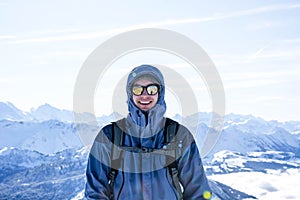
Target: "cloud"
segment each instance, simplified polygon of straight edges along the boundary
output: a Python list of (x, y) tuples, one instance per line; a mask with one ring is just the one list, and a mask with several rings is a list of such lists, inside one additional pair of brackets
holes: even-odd
[(0, 35), (0, 40), (7, 40), (16, 39), (17, 37), (13, 35)]
[(264, 46), (259, 49), (245, 60), (245, 64), (246, 63), (256, 62), (258, 59), (271, 60), (286, 60), (299, 59), (300, 52), (299, 43), (300, 39), (293, 39), (291, 40), (286, 40), (274, 42), (272, 42)]
[(285, 4), (269, 5), (261, 7), (250, 9), (238, 11), (231, 14), (227, 14), (220, 18), (228, 18), (237, 17), (253, 15), (269, 12), (279, 11), (284, 10), (289, 10), (296, 9), (300, 8), (300, 4), (299, 3), (297, 4)]
[(279, 26), (286, 25), (286, 22), (280, 22), (282, 23), (271, 21), (263, 21), (261, 22), (256, 22), (253, 24), (247, 26), (246, 29), (247, 30), (253, 31), (262, 29), (274, 27)]
[(291, 38), (289, 39), (285, 39), (274, 41), (267, 43), (262, 46), (257, 48), (257, 50), (251, 53), (244, 53), (222, 54), (216, 54), (210, 55), (215, 64), (220, 67), (236, 66), (247, 65), (255, 63), (256, 65), (261, 64), (264, 62), (268, 62), (268, 66), (276, 66), (280, 63), (277, 61), (283, 61), (289, 63), (288, 66), (291, 67), (299, 64), (300, 58), (300, 48), (299, 44), (300, 42), (300, 38)]
[(295, 69), (293, 70), (289, 69), (287, 70), (283, 70), (267, 71), (263, 71), (255, 72), (257, 71), (251, 72), (243, 72), (227, 73), (223, 74), (225, 78), (225, 80), (231, 80), (231, 81), (235, 80), (239, 80), (252, 79), (250, 80), (257, 79), (277, 79), (281, 77), (294, 76), (300, 76), (300, 69)]
[(300, 4), (279, 4), (277, 5), (270, 5), (256, 8), (225, 13), (217, 13), (212, 16), (208, 17), (195, 18), (181, 19), (171, 19), (162, 21), (140, 24), (119, 28), (89, 32), (81, 32), (75, 31), (65, 35), (50, 35), (54, 33), (54, 32), (48, 32), (46, 36), (17, 38), (16, 36), (5, 38), (11, 43), (18, 44), (22, 43), (45, 42), (63, 41), (78, 40), (85, 40), (98, 38), (104, 36), (110, 36), (118, 34), (124, 32), (128, 31), (142, 28), (157, 27), (162, 27), (175, 25), (197, 23), (201, 23), (211, 21), (218, 21), (231, 18), (235, 18), (245, 16), (255, 15), (263, 13), (284, 10), (289, 10), (296, 9), (300, 8)]
[(248, 62), (255, 59), (256, 58), (267, 48), (273, 43), (270, 43), (266, 45), (257, 50), (255, 53), (250, 56), (249, 57)]
[(225, 89), (238, 89), (249, 88), (260, 87), (270, 85), (282, 84), (283, 82), (287, 82), (291, 80), (297, 80), (300, 75), (300, 69), (290, 69), (286, 70), (275, 70), (271, 71), (247, 72), (248, 71), (243, 72), (239, 72), (225, 73), (221, 75), (224, 85)]
[(239, 89), (248, 88), (259, 87), (269, 85), (277, 84), (280, 81), (275, 80), (267, 79), (264, 80), (263, 79), (259, 80), (251, 80), (237, 81), (229, 83), (224, 83), (224, 88), (227, 89)]

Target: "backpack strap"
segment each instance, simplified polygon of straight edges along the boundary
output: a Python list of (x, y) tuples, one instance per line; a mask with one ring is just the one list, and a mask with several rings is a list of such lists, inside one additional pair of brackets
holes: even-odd
[[(179, 178), (178, 166), (177, 162), (182, 152), (181, 153), (182, 145), (182, 141), (178, 141), (177, 136), (176, 138), (179, 125), (179, 123), (169, 118), (166, 118), (166, 122), (164, 136), (164, 143), (172, 148), (174, 153), (172, 156), (168, 155), (166, 155), (166, 157), (167, 163), (171, 163), (167, 166), (171, 175), (173, 184), (175, 187), (180, 197), (180, 199), (183, 199), (183, 192), (182, 192), (180, 183)], [(169, 147), (165, 148), (166, 149)]]
[(123, 146), (124, 137), (124, 133), (118, 124), (125, 128), (125, 118), (124, 118), (116, 122), (112, 122), (112, 142), (113, 144), (111, 152), (111, 169), (109, 175), (109, 185), (111, 190), (110, 195), (110, 199), (114, 199), (113, 192), (114, 182), (118, 172), (118, 169), (121, 164), (121, 155), (123, 151), (130, 151), (138, 153), (143, 153), (152, 152), (165, 155), (166, 157), (166, 162), (170, 163), (167, 167), (172, 178), (173, 184), (177, 191), (180, 196), (180, 199), (183, 199), (183, 196), (181, 188), (179, 179), (179, 175), (177, 161), (181, 155), (182, 141), (178, 141), (176, 135), (178, 130), (179, 124), (175, 121), (169, 118), (166, 118), (165, 126), (164, 131), (164, 145), (162, 149), (153, 149), (133, 147), (127, 147)]
[[(122, 130), (125, 126), (125, 118), (122, 119), (116, 122), (112, 122), (112, 139), (113, 147), (111, 153), (111, 160), (113, 161), (120, 160), (120, 155), (122, 151), (118, 148), (122, 146), (123, 146), (124, 134), (123, 130)], [(114, 166), (112, 164), (113, 168), (117, 168), (119, 165)]]
[(122, 119), (116, 122), (112, 122), (112, 141), (111, 158), (111, 168), (109, 174), (109, 185), (111, 190), (110, 193), (110, 199), (114, 199), (113, 194), (113, 192), (114, 182), (118, 172), (118, 169), (121, 164), (121, 157), (122, 151), (118, 148), (123, 145), (124, 135), (124, 133), (118, 124), (120, 124), (123, 128), (125, 123), (125, 118)]

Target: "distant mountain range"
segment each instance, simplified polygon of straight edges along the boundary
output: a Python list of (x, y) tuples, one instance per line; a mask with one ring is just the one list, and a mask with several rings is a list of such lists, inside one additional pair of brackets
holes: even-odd
[(64, 122), (70, 122), (74, 121), (74, 115), (72, 111), (66, 110), (61, 110), (54, 107), (48, 104), (46, 104), (42, 105), (35, 109), (31, 109), (30, 112), (25, 112), (19, 109), (9, 102), (3, 103), (5, 102), (0, 102), (0, 120), (4, 119), (14, 121), (39, 121), (56, 120)]
[[(47, 103), (36, 108), (33, 108), (28, 112), (23, 111), (19, 109), (11, 103), (9, 102), (3, 103), (5, 102), (0, 102), (0, 120), (20, 121), (27, 122), (25, 121), (36, 122), (40, 122), (52, 120), (55, 120), (63, 122), (74, 122), (74, 112), (69, 110), (61, 109), (56, 108), (48, 104)], [(108, 116), (102, 115), (104, 116), (98, 116), (96, 117), (97, 121), (101, 123), (105, 123), (110, 120), (114, 117), (120, 117), (120, 115), (116, 113), (112, 113), (112, 114)], [(75, 113), (83, 118), (85, 118), (85, 121), (94, 120), (94, 115), (90, 113)]]
[[(82, 199), (85, 182), (85, 170), (88, 151), (88, 147), (84, 147), (78, 132), (80, 131), (95, 136), (102, 127), (120, 116), (116, 113), (106, 116), (97, 117), (97, 124), (81, 123), (74, 122), (73, 111), (61, 110), (46, 104), (25, 113), (10, 103), (0, 103), (0, 199)], [(275, 120), (268, 121), (261, 118), (250, 115), (229, 114), (225, 116), (224, 125), (219, 137), (213, 149), (203, 160), (207, 174), (211, 175), (241, 172), (256, 172), (267, 173), (273, 170), (282, 172), (288, 169), (300, 169), (300, 121), (279, 122)], [(172, 119), (177, 119), (192, 130), (197, 130), (195, 137), (197, 144), (201, 147), (203, 139), (209, 130), (213, 129), (210, 125), (211, 113), (200, 112), (184, 118), (176, 114)], [(214, 192), (223, 199), (250, 199), (255, 197), (227, 186), (219, 182), (210, 180), (210, 184)], [(90, 118), (90, 114), (86, 113), (83, 117)]]
[[(82, 124), (75, 123), (73, 119), (73, 112), (66, 110), (60, 110), (47, 104), (41, 106), (29, 113), (23, 112), (10, 103), (0, 103), (0, 148), (7, 147), (14, 147), (33, 150), (48, 154), (54, 153), (71, 148), (78, 148), (82, 147), (82, 142), (78, 134), (79, 129), (87, 134), (96, 135), (101, 127), (113, 120), (114, 113), (109, 116), (97, 117), (98, 125)], [(279, 122), (274, 120), (268, 121), (249, 115), (229, 114), (225, 116), (224, 126), (220, 135), (219, 139), (209, 155), (210, 157), (215, 153), (224, 150), (228, 150), (243, 153), (258, 151), (274, 151), (295, 152), (297, 156), (300, 154), (300, 122), (296, 121)], [(180, 115), (173, 118), (179, 118), (189, 128), (196, 130), (195, 127), (198, 127), (195, 137), (200, 147), (210, 125), (211, 113), (207, 113), (201, 112), (181, 119)]]

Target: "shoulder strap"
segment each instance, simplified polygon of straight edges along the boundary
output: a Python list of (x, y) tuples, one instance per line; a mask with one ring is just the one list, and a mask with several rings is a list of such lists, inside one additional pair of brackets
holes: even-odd
[(121, 152), (118, 147), (123, 145), (124, 136), (124, 132), (122, 130), (119, 126), (120, 126), (124, 127), (125, 123), (125, 119), (124, 118), (116, 122), (112, 122), (112, 143), (113, 145), (111, 153), (111, 159), (112, 161), (117, 160), (119, 160), (120, 154)]
[(164, 135), (164, 140), (166, 145), (176, 146), (175, 147), (174, 151), (175, 157), (166, 155), (166, 157), (167, 163), (171, 163), (168, 165), (169, 173), (171, 174), (173, 183), (180, 197), (180, 199), (183, 199), (183, 194), (181, 188), (179, 179), (179, 175), (177, 161), (181, 155), (181, 149), (182, 145), (181, 142), (183, 141), (178, 141), (177, 137), (176, 137), (179, 125), (178, 122), (175, 121), (169, 118), (166, 118), (165, 130)]
[[(175, 121), (169, 118), (166, 118), (165, 126), (164, 131), (164, 145), (171, 147), (167, 149), (173, 149), (174, 152), (169, 154), (165, 152), (167, 163), (171, 163), (167, 166), (172, 178), (172, 180), (175, 187), (180, 196), (180, 199), (183, 199), (183, 196), (178, 175), (178, 171), (177, 160), (181, 155), (181, 141), (178, 141), (176, 135), (178, 130), (179, 124)], [(109, 174), (109, 183), (111, 190), (110, 199), (113, 199), (113, 190), (115, 177), (117, 176), (118, 170), (117, 170), (120, 165), (122, 149), (127, 150), (132, 150), (137, 151), (136, 148), (131, 147), (127, 148), (123, 147), (124, 133), (119, 127), (118, 124), (125, 125), (125, 119), (122, 119), (117, 122), (112, 122), (112, 142), (113, 144), (111, 152), (111, 170)], [(137, 149), (141, 152), (145, 152), (145, 149)]]
[(119, 125), (123, 126), (123, 128), (125, 124), (125, 120), (124, 118), (116, 122), (112, 122), (112, 141), (111, 158), (111, 166), (109, 176), (109, 185), (111, 190), (110, 195), (110, 199), (114, 199), (113, 194), (113, 190), (115, 178), (117, 176), (119, 165), (120, 167), (121, 155), (122, 151), (118, 147), (123, 145), (124, 133), (120, 127), (119, 129)]
[(169, 118), (166, 118), (165, 126), (165, 130), (164, 135), (165, 136), (164, 141), (167, 145), (169, 143), (173, 140), (171, 139), (176, 139), (175, 136), (177, 132), (178, 126), (178, 122), (175, 121)]

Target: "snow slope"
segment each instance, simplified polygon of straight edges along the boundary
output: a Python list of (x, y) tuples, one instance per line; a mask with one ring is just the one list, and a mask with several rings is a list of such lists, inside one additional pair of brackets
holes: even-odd
[(99, 130), (98, 126), (93, 126), (82, 124), (66, 123), (55, 120), (52, 120), (40, 122), (33, 122), (14, 121), (2, 120), (0, 123), (0, 148), (9, 147), (14, 147), (33, 150), (48, 154), (54, 153), (70, 148), (77, 148), (82, 147), (82, 143), (80, 138), (76, 131), (83, 128), (86, 134), (91, 134), (95, 135)]
[[(0, 103), (0, 116), (10, 118), (0, 120), (0, 148), (7, 147), (13, 147), (34, 150), (48, 154), (55, 153), (70, 148), (78, 148), (82, 146), (82, 142), (80, 137), (79, 132), (90, 135), (92, 138), (97, 134), (101, 127), (108, 123), (117, 117), (121, 117), (117, 113), (113, 113), (109, 116), (103, 116), (98, 118), (98, 125), (80, 124), (74, 122), (70, 122), (71, 111), (57, 109), (47, 104), (41, 106), (29, 113), (22, 112), (10, 103)], [(216, 142), (216, 145), (208, 156), (211, 159), (216, 152), (226, 150), (243, 153), (258, 151), (276, 151), (293, 152), (300, 155), (300, 145), (299, 134), (294, 134), (299, 130), (300, 122), (286, 122), (268, 121), (249, 115), (244, 115), (230, 114), (225, 116), (225, 122), (224, 127), (219, 138)], [(210, 128), (211, 113), (199, 113), (187, 117), (181, 120), (188, 127), (198, 127), (198, 131), (195, 135), (197, 143), (200, 148), (206, 133)], [(89, 115), (82, 115), (82, 117), (90, 119)], [(199, 115), (200, 123), (198, 120)]]
[[(35, 152), (34, 151), (11, 148), (1, 149), (0, 158), (1, 165), (0, 172), (0, 199), (21, 199), (25, 200), (44, 199), (82, 199), (85, 185), (85, 171), (88, 152), (87, 148), (83, 148), (78, 150), (74, 149), (70, 149), (51, 155), (46, 155)], [(236, 190), (217, 181), (208, 181), (215, 194), (223, 199), (228, 200), (248, 198), (254, 198), (254, 197), (243, 192)]]
[[(41, 106), (28, 112), (23, 112), (10, 103), (0, 103), (0, 199), (81, 199), (83, 194), (85, 179), (84, 171), (86, 166), (87, 148), (82, 148), (82, 143), (78, 133), (80, 131), (94, 137), (102, 126), (121, 116), (114, 112), (109, 116), (97, 117), (98, 125), (83, 124), (75, 123), (72, 118), (74, 114), (70, 111), (57, 109), (47, 104)], [(211, 152), (203, 160), (207, 174), (211, 180), (210, 185), (217, 194), (224, 199), (242, 199), (256, 197), (260, 199), (300, 199), (299, 194), (295, 188), (299, 188), (300, 150), (300, 122), (296, 121), (279, 122), (275, 120), (269, 121), (250, 115), (229, 114), (225, 116), (224, 126), (219, 139)], [(182, 119), (179, 115), (174, 116), (192, 130), (198, 130), (195, 136), (200, 148), (206, 133), (210, 128), (211, 113), (197, 113)], [(88, 121), (94, 120), (92, 115), (86, 113), (79, 116)]]
[(7, 103), (0, 102), (0, 121), (1, 119), (16, 120), (23, 120), (27, 119), (26, 115), (27, 114), (17, 108), (11, 103), (7, 102)]

